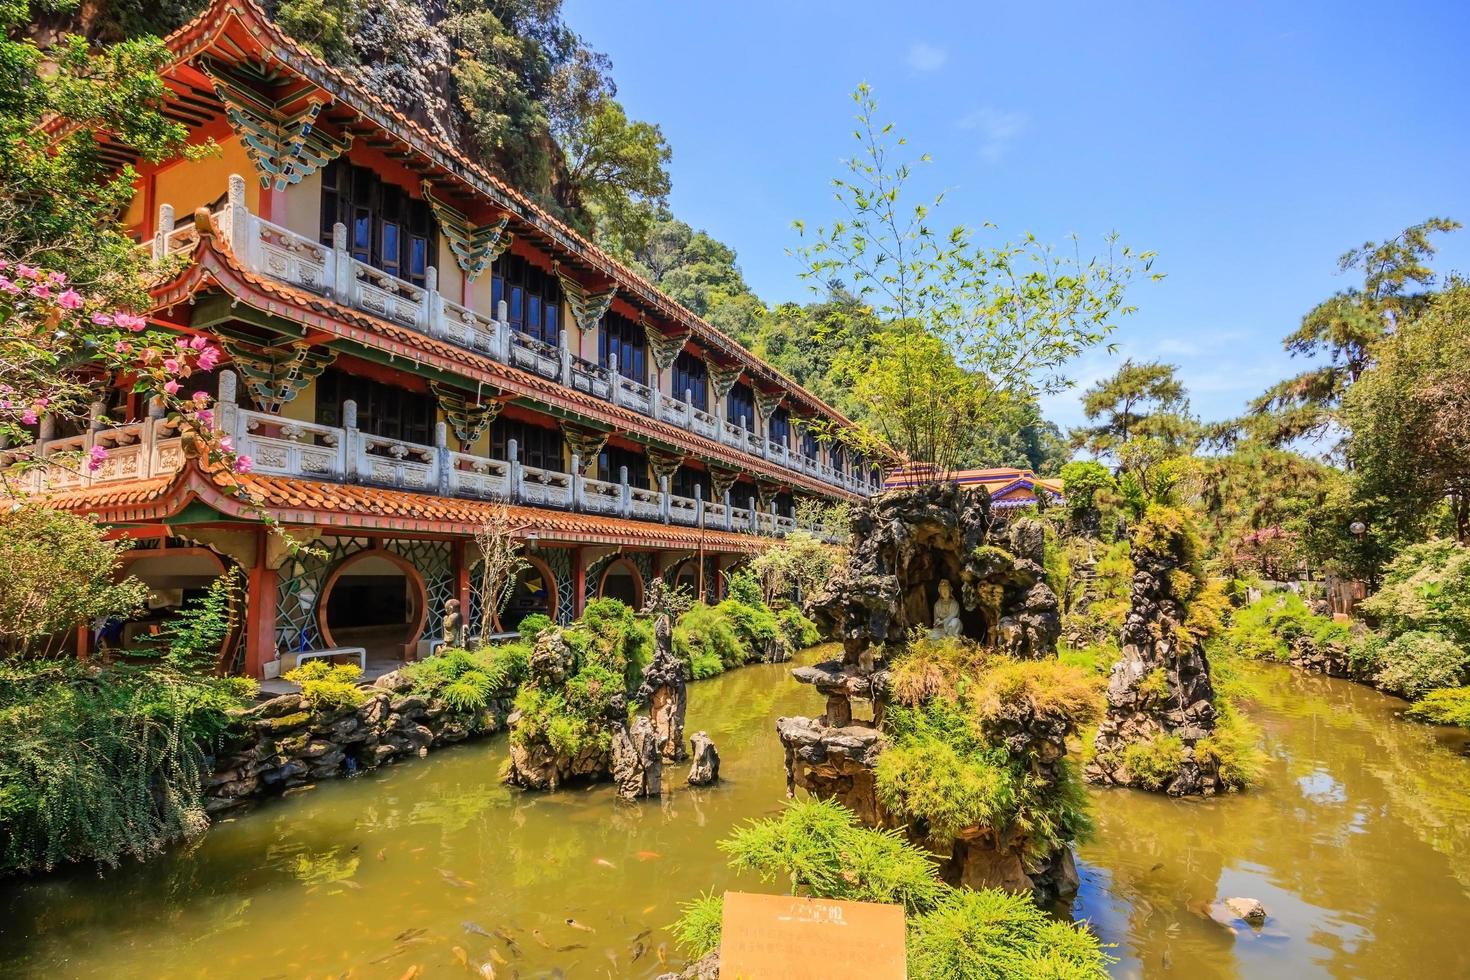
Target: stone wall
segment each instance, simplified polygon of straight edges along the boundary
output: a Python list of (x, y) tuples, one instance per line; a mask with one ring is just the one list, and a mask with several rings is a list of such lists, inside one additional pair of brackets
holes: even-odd
[(432, 748), (502, 731), (510, 710), (511, 692), (491, 701), (484, 710), (473, 713), (458, 712), (444, 702), (411, 694), (409, 682), (397, 672), (382, 676), (367, 689), (367, 698), (359, 707), (324, 710), (314, 708), (299, 694), (280, 695), (239, 714), (205, 784), (208, 811), (214, 813), (300, 785), (372, 769), (401, 758), (425, 756)]

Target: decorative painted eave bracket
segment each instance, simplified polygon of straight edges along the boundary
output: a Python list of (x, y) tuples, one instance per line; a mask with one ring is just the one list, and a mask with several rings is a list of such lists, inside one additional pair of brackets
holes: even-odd
[(333, 136), (316, 126), (318, 117), (331, 101), (331, 96), (311, 96), (302, 101), (299, 92), (280, 102), (270, 100), (213, 59), (202, 58), (199, 67), (211, 80), (217, 96), (224, 103), (227, 121), (240, 140), (246, 153), (256, 168), (263, 188), (284, 190), (346, 152), (352, 143), (352, 135)]
[(581, 466), (584, 471), (595, 464), (606, 443), (610, 433), (605, 431), (591, 430), (572, 425), (564, 421), (561, 426), (564, 438), (573, 453), (577, 455)]
[(786, 396), (785, 391), (767, 392), (755, 387), (753, 391), (755, 408), (761, 419), (768, 422), (775, 410), (779, 408)]
[(553, 264), (555, 273), (561, 284), (571, 310), (573, 319), (579, 329), (584, 331), (592, 329), (608, 311), (617, 292), (616, 284), (601, 292), (592, 292), (560, 268), (559, 261)]
[(736, 469), (712, 465), (708, 468), (713, 495), (711, 499), (716, 502), (721, 501), (737, 480), (740, 475), (740, 471)]
[(435, 195), (432, 183), (426, 179), (421, 184), (422, 192), (445, 235), (452, 251), (467, 280), (473, 281), (493, 264), (511, 244), (514, 236), (507, 229), (510, 218), (508, 214), (492, 224), (475, 224), (463, 213)]
[(222, 345), (243, 378), (259, 410), (276, 416), (285, 404), (292, 401), (336, 359), (334, 351), (305, 344), (283, 347), (259, 347), (223, 337)]
[(482, 397), (477, 402), (461, 391), (437, 382), (430, 382), (430, 387), (444, 413), (446, 420), (458, 439), (464, 444), (474, 444), (499, 416), (505, 403), (497, 396)]
[(692, 329), (686, 326), (670, 334), (665, 334), (645, 322), (644, 329), (647, 345), (658, 372), (669, 369), (683, 350), (692, 335)]
[(722, 365), (706, 355), (706, 361), (710, 382), (717, 400), (725, 398), (733, 388), (744, 369), (738, 364), (727, 366)]
[(671, 479), (685, 460), (686, 456), (682, 452), (668, 451), (654, 447), (647, 447), (646, 455), (649, 465), (660, 485), (665, 478)]

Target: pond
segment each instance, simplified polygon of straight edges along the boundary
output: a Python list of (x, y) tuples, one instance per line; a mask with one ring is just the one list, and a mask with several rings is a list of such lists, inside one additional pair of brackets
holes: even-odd
[[(73, 870), (0, 888), (0, 975), (90, 977), (399, 977), (416, 965), (427, 975), (460, 975), (488, 960), (501, 976), (648, 977), (679, 964), (665, 927), (686, 901), (704, 889), (759, 886), (728, 871), (715, 843), (739, 823), (780, 809), (785, 780), (773, 719), (820, 709), (820, 697), (786, 678), (789, 665), (751, 666), (690, 687), (689, 730), (707, 729), (722, 753), (723, 785), (702, 791), (684, 787), (682, 766), (665, 773), (674, 791), (659, 801), (619, 805), (608, 786), (538, 796), (505, 789), (496, 778), (507, 753), (504, 738), (473, 744), (275, 800), (214, 828), (195, 846), (103, 875)], [(1120, 958), (1119, 977), (1470, 976), (1470, 948), (1457, 934), (1470, 919), (1470, 767), (1454, 737), (1394, 717), (1402, 704), (1355, 685), (1264, 667), (1268, 695), (1249, 711), (1264, 728), (1272, 761), (1268, 786), (1244, 797), (1185, 803), (1120, 791), (1096, 792), (1098, 837), (1081, 851), (1083, 888), (1073, 912), (1092, 921)], [(1233, 932), (1196, 912), (1212, 899), (1236, 894), (1260, 899), (1273, 916), (1261, 932)]]

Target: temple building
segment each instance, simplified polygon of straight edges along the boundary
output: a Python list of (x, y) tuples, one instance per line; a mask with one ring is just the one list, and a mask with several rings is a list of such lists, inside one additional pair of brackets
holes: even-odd
[[(990, 493), (993, 508), (1001, 512), (1023, 508), (1033, 508), (1061, 502), (1063, 498), (1063, 485), (1060, 479), (1038, 477), (1031, 469), (999, 467), (959, 470), (948, 477), (966, 488), (983, 487)], [(884, 482), (884, 490), (917, 486), (930, 481), (933, 477), (918, 467), (904, 467), (890, 471)]]
[[(799, 503), (855, 501), (882, 489), (881, 469), (841, 444), (849, 421), (491, 174), (283, 34), (252, 0), (218, 0), (169, 38), (167, 116), (189, 127), (192, 142), (215, 141), (214, 155), (150, 164), (98, 133), (105, 157), (140, 174), (126, 223), (169, 271), (151, 286), (151, 324), (216, 339), (228, 356), (195, 386), (217, 398), (214, 421), (255, 464), (236, 491), (189, 456), (161, 411), (127, 390), (112, 391), (86, 431), (65, 431), (43, 418), (39, 435), (44, 451), (108, 449), (98, 472), (38, 471), (38, 487), (52, 505), (91, 515), (133, 544), (124, 564), (150, 586), (150, 615), (123, 630), (149, 630), (232, 566), (247, 584), (241, 630), (221, 654), (222, 666), (255, 677), (275, 677), (312, 651), (360, 648), (377, 669), (426, 653), (441, 636), (446, 601), (458, 599), (471, 635), (509, 630), (533, 611), (567, 622), (600, 595), (640, 604), (646, 583), (658, 575), (717, 597), (724, 570), (797, 527)], [(473, 534), (506, 506), (530, 561), (503, 616), (482, 624)], [(83, 630), (82, 651), (99, 640), (100, 630)]]

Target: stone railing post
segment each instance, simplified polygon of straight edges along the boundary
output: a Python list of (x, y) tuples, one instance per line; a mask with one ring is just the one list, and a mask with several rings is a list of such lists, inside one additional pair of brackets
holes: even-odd
[(228, 180), (227, 200), (226, 209), (229, 239), (228, 244), (233, 254), (245, 267), (254, 271), (260, 271), (258, 257), (252, 247), (251, 218), (246, 203), (246, 185), (243, 176), (236, 174), (231, 174)]
[(660, 493), (660, 507), (662, 520), (664, 524), (669, 524), (671, 520), (670, 477), (666, 475), (659, 477)]
[(523, 500), (523, 476), (522, 465), (519, 460), (518, 441), (513, 438), (507, 441), (507, 450), (509, 474), (509, 494), (512, 501), (517, 502)]
[(571, 455), (571, 481), (572, 509), (579, 512), (585, 509), (585, 478), (580, 454), (574, 451)]
[(705, 525), (705, 507), (702, 484), (696, 483), (694, 487), (695, 499), (695, 523), (697, 527), (703, 529)]
[(343, 477), (365, 475), (366, 469), (362, 464), (361, 436), (358, 427), (358, 406), (355, 400), (349, 398), (343, 402), (342, 416), (343, 434), (341, 463)]
[(510, 359), (511, 330), (508, 319), (508, 302), (502, 298), (497, 304), (495, 313), (496, 331), (494, 347), (494, 356), (503, 363), (508, 363)]
[(624, 464), (620, 469), (619, 475), (620, 479), (620, 512), (623, 517), (632, 517), (632, 501), (628, 467)]
[(750, 529), (752, 534), (759, 534), (759, 511), (756, 496), (750, 496), (748, 505), (750, 518)]
[(621, 378), (618, 367), (618, 356), (615, 352), (608, 357), (608, 367), (610, 382), (610, 400), (615, 406), (621, 403)]
[(347, 229), (344, 223), (338, 222), (333, 225), (333, 288), (336, 301), (348, 306), (355, 305), (353, 293), (354, 280), (353, 261), (347, 245)]
[(723, 496), (724, 512), (724, 528), (728, 531), (733, 530), (733, 517), (732, 498), (730, 490), (726, 490)]
[(451, 494), (450, 475), (450, 464), (451, 458), (448, 443), (448, 425), (443, 419), (436, 423), (434, 435), (435, 445), (435, 454), (437, 465), (437, 484), (440, 495), (447, 496)]
[(650, 416), (655, 419), (661, 418), (659, 413), (661, 402), (661, 371), (655, 366), (650, 387)]
[(568, 330), (559, 330), (558, 341), (559, 368), (561, 384), (570, 388), (572, 384), (572, 361), (568, 338)]
[(418, 313), (420, 329), (434, 336), (443, 336), (443, 322), (441, 300), (438, 288), (437, 266), (429, 265), (425, 271), (425, 291), (424, 298)]
[(153, 259), (161, 260), (167, 256), (167, 239), (169, 235), (175, 228), (175, 213), (171, 204), (163, 204), (159, 206), (158, 222), (153, 244)]
[(717, 441), (725, 444), (729, 444), (730, 438), (726, 428), (726, 399), (717, 399), (714, 412), (717, 424), (717, 430), (716, 437)]

